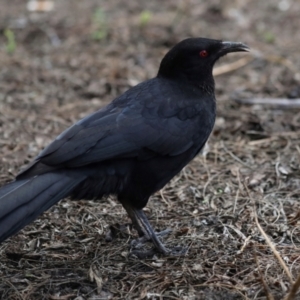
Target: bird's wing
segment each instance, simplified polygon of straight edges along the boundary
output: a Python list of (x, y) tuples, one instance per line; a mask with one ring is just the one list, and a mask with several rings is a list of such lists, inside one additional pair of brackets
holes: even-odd
[(47, 147), (38, 155), (37, 160), (47, 165), (55, 166), (64, 165), (77, 166), (81, 164), (83, 165), (88, 163), (81, 162), (84, 158), (90, 161), (90, 163), (102, 161), (116, 156), (122, 153), (131, 152), (135, 149), (133, 144), (123, 139), (118, 129), (118, 124), (117, 119), (122, 113), (122, 109), (116, 108), (105, 108), (90, 115), (76, 123), (61, 134)]
[(52, 166), (64, 165), (71, 167), (76, 167), (99, 162), (113, 158), (132, 157), (146, 158), (150, 149), (153, 155), (176, 155), (181, 153), (188, 149), (193, 143), (190, 136), (185, 131), (189, 122), (180, 120), (175, 116), (168, 118), (157, 118), (149, 119), (144, 117), (143, 111), (136, 111), (130, 107), (111, 111), (103, 115), (101, 111), (96, 113), (77, 123), (63, 133), (45, 149), (40, 154), (36, 159), (44, 164)]
[[(207, 113), (205, 105), (205, 101), (197, 106), (176, 105), (164, 100), (154, 101), (155, 97), (151, 99), (146, 99), (147, 96), (139, 94), (144, 101), (124, 101), (123, 105), (118, 105), (118, 102), (113, 102), (105, 108), (88, 116), (75, 124), (57, 137), (57, 139), (41, 152), (36, 160), (48, 166), (56, 166), (77, 167), (100, 162), (113, 158), (136, 157), (139, 159), (146, 159), (150, 156), (161, 155), (175, 156), (184, 152), (194, 145), (195, 139), (201, 148), (204, 144), (212, 128), (209, 123), (213, 123), (213, 121), (207, 120)], [(201, 127), (198, 127), (199, 123), (195, 121), (200, 119)], [(146, 93), (149, 97), (154, 95)]]

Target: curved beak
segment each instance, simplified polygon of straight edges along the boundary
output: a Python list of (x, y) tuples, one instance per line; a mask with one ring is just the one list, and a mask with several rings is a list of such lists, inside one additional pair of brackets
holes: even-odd
[(238, 42), (233, 42), (223, 41), (222, 44), (220, 51), (220, 54), (221, 52), (223, 56), (224, 55), (231, 52), (249, 52), (250, 50), (250, 48), (246, 45), (242, 43)]

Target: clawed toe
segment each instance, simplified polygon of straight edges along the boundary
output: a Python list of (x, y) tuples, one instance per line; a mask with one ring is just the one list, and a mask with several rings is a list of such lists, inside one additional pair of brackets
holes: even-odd
[[(145, 235), (137, 239), (135, 239), (131, 241), (131, 247), (138, 249), (142, 248), (148, 241), (151, 241), (151, 238)], [(173, 231), (170, 229), (165, 229), (165, 230), (155, 233), (157, 237), (161, 238), (171, 233)]]

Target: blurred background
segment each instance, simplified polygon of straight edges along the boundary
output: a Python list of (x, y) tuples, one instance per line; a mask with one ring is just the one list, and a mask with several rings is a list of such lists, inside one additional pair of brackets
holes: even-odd
[[(77, 120), (98, 109), (132, 86), (156, 75), (162, 57), (174, 44), (187, 37), (205, 37), (246, 43), (253, 51), (249, 54), (236, 53), (221, 59), (215, 67), (216, 93), (218, 104), (218, 115), (214, 131), (204, 152), (164, 189), (152, 198), (146, 210), (154, 227), (158, 229), (172, 228), (175, 233), (164, 240), (169, 247), (174, 244), (189, 245), (190, 251), (186, 258), (155, 258), (141, 262), (128, 256), (129, 244), (135, 233), (126, 227), (115, 231), (110, 228), (112, 224), (128, 222), (127, 216), (113, 197), (100, 203), (63, 201), (15, 237), (0, 247), (0, 295), (2, 299), (252, 299), (265, 299), (267, 293), (262, 283), (262, 277), (276, 299), (282, 299), (290, 287), (290, 282), (263, 239), (254, 219), (255, 211), (259, 221), (284, 258), (294, 279), (299, 272), (300, 222), (299, 188), (300, 184), (300, 39), (300, 2), (295, 0), (236, 0), (140, 1), (60, 0), (38, 1), (0, 0), (0, 185), (13, 179), (20, 167), (27, 163), (58, 134)], [(109, 244), (106, 237), (108, 233), (113, 235)]]

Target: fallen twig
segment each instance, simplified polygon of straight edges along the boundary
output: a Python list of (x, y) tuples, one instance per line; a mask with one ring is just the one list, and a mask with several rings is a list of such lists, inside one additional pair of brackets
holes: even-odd
[(284, 299), (285, 300), (291, 300), (295, 298), (297, 292), (300, 287), (300, 273), (297, 279), (293, 285), (289, 293)]
[(244, 57), (232, 63), (231, 63), (214, 68), (213, 73), (214, 76), (216, 76), (230, 72), (238, 69), (246, 65), (256, 58), (253, 56), (246, 56), (248, 57)]
[(266, 295), (266, 296), (268, 300), (274, 300), (274, 298), (270, 291), (270, 290), (267, 284), (262, 275), (258, 261), (257, 257), (256, 252), (254, 252), (255, 260), (257, 267), (258, 273), (259, 271), (259, 276), (262, 282)]
[[(258, 221), (257, 215), (255, 209), (254, 211), (254, 216), (256, 224), (259, 230), (263, 236), (265, 238), (266, 242), (271, 249), (274, 255), (277, 259), (279, 263), (286, 273), (289, 279), (291, 284), (294, 284), (294, 282), (291, 274), (290, 271), (285, 263), (281, 257), (279, 253), (276, 249), (274, 245), (268, 236), (260, 225)], [(244, 184), (245, 188), (250, 199), (253, 200), (253, 199), (250, 194), (249, 190), (246, 184)]]
[(300, 98), (295, 99), (279, 98), (252, 98), (248, 99), (235, 99), (235, 101), (239, 103), (246, 104), (257, 105), (255, 104), (265, 105), (282, 106), (288, 108), (300, 108)]

